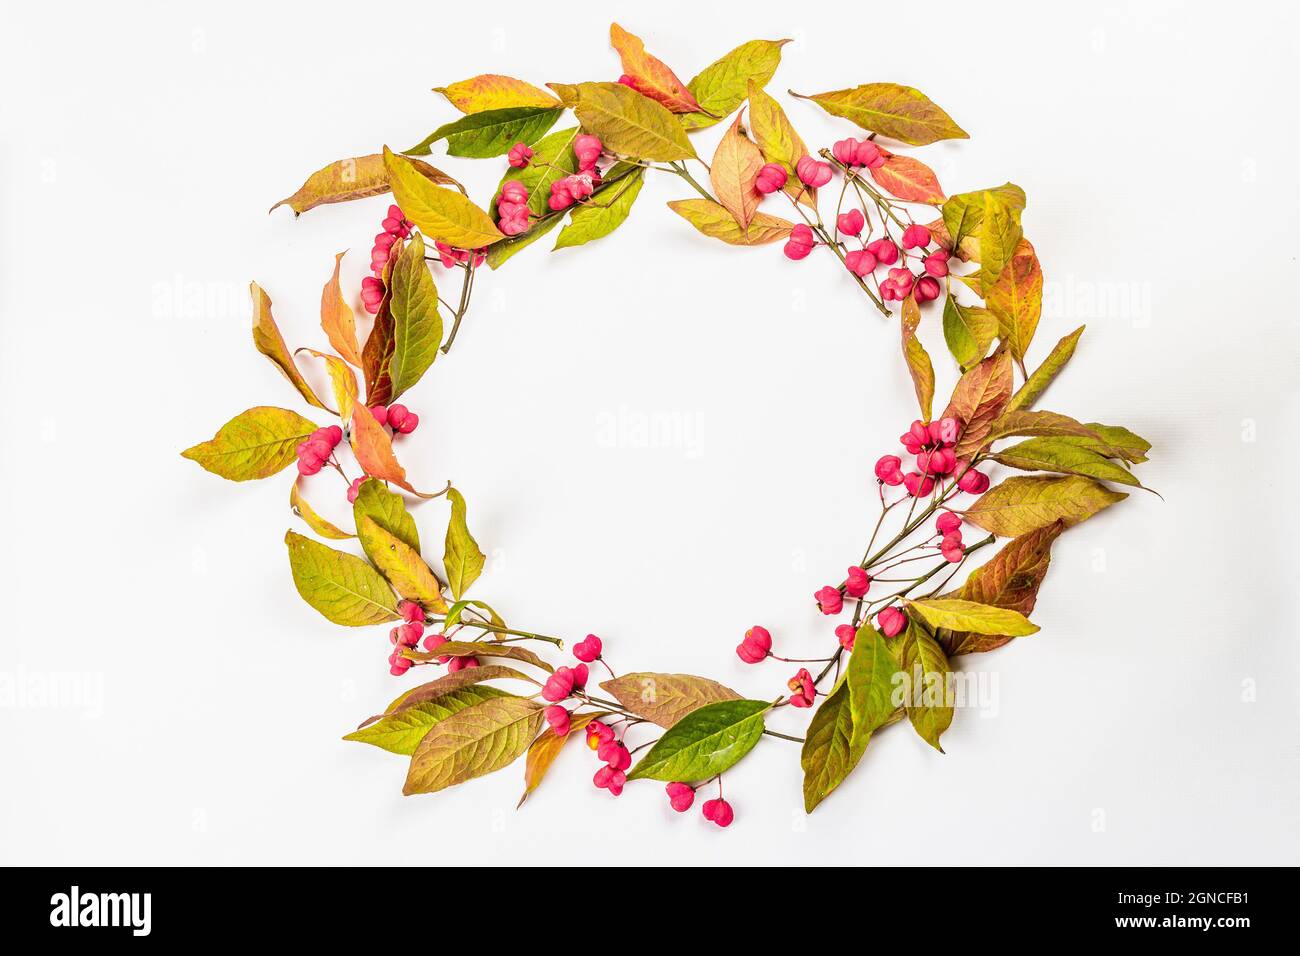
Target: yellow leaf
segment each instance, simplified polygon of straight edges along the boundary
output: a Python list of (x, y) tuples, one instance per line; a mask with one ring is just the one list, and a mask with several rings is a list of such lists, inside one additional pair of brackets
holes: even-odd
[(963, 599), (948, 598), (905, 601), (909, 609), (917, 613), (932, 627), (983, 634), (1023, 636), (1035, 633), (1041, 629), (1016, 610), (989, 605)]
[(700, 105), (687, 87), (665, 63), (646, 52), (643, 41), (613, 22), (610, 28), (610, 43), (619, 54), (624, 73), (632, 82), (632, 86), (637, 92), (658, 102), (674, 113), (691, 113), (700, 111)]
[(1001, 272), (996, 282), (983, 293), (987, 306), (998, 317), (1001, 339), (1005, 341), (1017, 360), (1022, 362), (1036, 330), (1042, 309), (1043, 275), (1035, 252), (1028, 240), (1021, 239), (1009, 263)]
[(696, 157), (696, 153), (679, 121), (661, 104), (620, 83), (610, 82), (588, 82), (577, 84), (548, 84), (566, 105), (573, 108), (584, 130), (598, 136), (609, 150), (638, 159), (668, 162)]
[[(304, 184), (294, 195), (282, 200), (271, 207), (271, 211), (282, 205), (290, 205), (296, 216), (318, 205), (362, 199), (389, 192), (391, 187), (382, 154), (372, 154), (337, 161), (312, 174)], [(421, 174), (434, 183), (453, 186), (464, 193), (464, 187), (453, 178), (425, 162), (412, 159), (412, 164)]]
[(350, 420), (358, 395), (358, 384), (354, 371), (338, 356), (308, 348), (298, 349), (299, 353), (304, 351), (324, 361), (338, 408), (337, 413), (344, 422)]
[(260, 406), (249, 409), (223, 425), (213, 439), (185, 450), (182, 456), (196, 462), (205, 469), (229, 480), (242, 481), (265, 478), (277, 473), (295, 460), (297, 447), (316, 430), (315, 424), (292, 411), (274, 407)]
[(916, 146), (926, 145), (940, 140), (968, 138), (968, 134), (957, 125), (947, 113), (914, 88), (892, 83), (870, 83), (853, 88), (799, 97), (814, 101), (829, 113), (848, 119), (867, 131)]
[(528, 699), (513, 696), (489, 699), (464, 709), (437, 723), (421, 741), (411, 761), (403, 792), (407, 794), (434, 792), (501, 769), (523, 754), (535, 738), (543, 723), (542, 705)]
[(285, 537), (295, 586), (305, 601), (333, 623), (349, 626), (363, 626), (398, 620), (397, 598), (385, 579), (367, 562), (351, 554), (337, 551), (290, 530)]
[(467, 527), (467, 505), (461, 493), (452, 487), (446, 493), (453, 509), (446, 534), (444, 564), (454, 599), (458, 600), (480, 574), (485, 563), (485, 557)]
[(705, 199), (676, 200), (668, 203), (669, 207), (706, 235), (734, 245), (752, 246), (769, 243), (787, 238), (795, 223), (760, 212), (755, 213), (747, 228), (742, 228), (729, 211), (719, 204)]
[(441, 594), (442, 585), (432, 571), (415, 550), (397, 537), (389, 533), (370, 517), (363, 515), (357, 519), (357, 535), (367, 555), (393, 587), (402, 597), (420, 604), (427, 610), (437, 613), (446, 613), (447, 606)]
[(435, 92), (442, 93), (454, 107), (463, 113), (470, 114), (488, 110), (516, 107), (555, 107), (559, 105), (558, 101), (544, 90), (518, 79), (498, 74), (484, 74), (442, 87), (434, 88)]
[(607, 712), (575, 714), (571, 719), (569, 732), (562, 736), (550, 731), (543, 731), (528, 749), (525, 765), (524, 781), (526, 786), (515, 809), (521, 807), (531, 794), (538, 787), (568, 741), (574, 734), (582, 730), (593, 720), (607, 716)]
[(751, 80), (748, 92), (750, 110), (750, 128), (766, 162), (780, 164), (789, 175), (784, 191), (811, 208), (816, 208), (816, 191), (803, 185), (796, 173), (796, 165), (801, 158), (811, 154), (778, 102)]
[(252, 334), (256, 349), (270, 359), (311, 405), (329, 411), (327, 407), (319, 400), (296, 366), (272, 315), (270, 297), (256, 282), (250, 284), (250, 291), (253, 303), (253, 323)]
[(1045, 477), (1011, 477), (987, 492), (964, 512), (965, 520), (995, 534), (1012, 537), (1031, 532), (1061, 519), (1069, 526), (1083, 521), (1107, 507), (1127, 497), (1126, 493), (1113, 491), (1093, 479), (1081, 476)]
[(300, 476), (291, 487), (290, 504), (293, 513), (302, 518), (307, 525), (320, 536), (333, 540), (343, 540), (355, 537), (319, 515), (306, 500), (301, 491), (302, 477)]
[(762, 197), (755, 186), (758, 173), (764, 164), (761, 151), (742, 131), (743, 110), (720, 140), (710, 168), (710, 179), (718, 200), (732, 215), (744, 230), (750, 224)]
[(359, 348), (357, 344), (355, 313), (342, 295), (340, 284), (340, 268), (345, 252), (336, 253), (333, 274), (322, 290), (321, 305), (321, 325), (331, 344), (340, 355), (354, 366), (361, 367), (362, 363)]
[(435, 184), (422, 174), (410, 158), (398, 155), (385, 147), (383, 155), (397, 204), (427, 239), (444, 241), (453, 247), (471, 249), (482, 247), (504, 238), (488, 215), (464, 196)]
[(901, 316), (902, 350), (914, 387), (921, 413), (922, 420), (929, 421), (931, 417), (935, 383), (934, 370), (929, 356), (915, 333), (921, 317), (919, 307), (911, 294), (903, 302)]

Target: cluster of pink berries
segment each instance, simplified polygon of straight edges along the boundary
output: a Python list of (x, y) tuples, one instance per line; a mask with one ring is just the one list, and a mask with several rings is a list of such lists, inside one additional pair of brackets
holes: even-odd
[(577, 172), (564, 177), (552, 183), (547, 206), (553, 211), (560, 211), (591, 196), (602, 179), (597, 165), (603, 150), (600, 139), (589, 134), (581, 134), (574, 138), (573, 150), (578, 166)]
[(530, 211), (528, 204), (529, 192), (522, 182), (512, 180), (505, 184), (498, 199), (497, 208), (499, 229), (505, 236), (516, 236), (528, 230)]
[[(442, 655), (436, 658), (438, 663), (447, 665), (448, 671), (454, 673), (460, 670), (478, 667), (480, 663), (476, 657), (470, 656), (463, 656), (453, 657), (449, 655)], [(428, 635), (425, 639), (423, 645), (424, 650), (429, 653), (434, 653), (440, 646), (449, 642), (450, 638), (444, 633)]]
[(372, 415), (379, 424), (389, 427), (396, 434), (410, 434), (416, 429), (419, 423), (419, 416), (411, 411), (404, 405), (396, 403), (388, 406), (375, 406), (370, 408)]
[(898, 455), (884, 455), (875, 464), (875, 474), (879, 481), (890, 486), (903, 485), (911, 496), (922, 497), (930, 494), (934, 487), (935, 478), (954, 473), (958, 475), (956, 484), (961, 491), (973, 494), (982, 494), (989, 486), (989, 478), (957, 458), (952, 449), (960, 435), (960, 426), (956, 419), (947, 417), (927, 424), (918, 420), (913, 422), (908, 431), (899, 438), (908, 453), (915, 456), (915, 470), (903, 473), (902, 460)]
[(813, 679), (809, 671), (805, 668), (800, 668), (798, 672), (786, 683), (791, 692), (790, 704), (797, 708), (808, 708), (813, 706), (817, 693)]
[[(725, 799), (720, 797), (703, 802), (702, 812), (705, 819), (724, 829), (734, 821), (734, 810)], [(686, 812), (693, 805), (697, 789), (684, 782), (670, 782), (665, 787), (672, 809), (680, 813)]]
[(593, 776), (593, 784), (599, 789), (604, 789), (614, 796), (620, 795), (626, 783), (626, 771), (631, 765), (631, 755), (624, 743), (620, 740), (612, 727), (600, 721), (592, 721), (586, 727), (586, 740), (588, 747), (596, 752), (597, 758), (604, 763)]
[(403, 656), (405, 650), (416, 647), (424, 632), (425, 612), (421, 606), (413, 602), (404, 600), (398, 604), (398, 612), (405, 623), (392, 629), (389, 636), (394, 649), (389, 656), (390, 672), (393, 676), (401, 676), (412, 666), (413, 661)]
[(298, 461), (298, 472), (304, 476), (311, 476), (319, 472), (331, 456), (343, 437), (343, 431), (339, 426), (333, 425), (316, 429), (296, 450)]
[(936, 531), (941, 538), (940, 551), (945, 560), (951, 563), (959, 563), (965, 554), (961, 530), (961, 520), (957, 515), (951, 512), (946, 511), (936, 519)]
[(832, 154), (837, 161), (848, 167), (866, 167), (872, 169), (880, 168), (884, 163), (887, 157), (886, 153), (872, 141), (868, 139), (858, 140), (851, 138), (847, 138), (833, 143)]
[(546, 681), (542, 691), (542, 697), (553, 705), (544, 709), (544, 716), (551, 729), (559, 736), (566, 736), (571, 728), (571, 713), (558, 702), (584, 689), (589, 676), (588, 664), (601, 659), (603, 647), (601, 639), (592, 633), (583, 640), (574, 645), (573, 654), (581, 662), (573, 668), (561, 667)]
[[(447, 270), (468, 263), (471, 257), (471, 251), (467, 249), (456, 248), (438, 239), (434, 244), (441, 263)], [(486, 257), (486, 247), (481, 247), (473, 251), (473, 267), (477, 268), (482, 265)]]
[(372, 314), (377, 313), (385, 291), (381, 276), (389, 260), (392, 247), (398, 239), (408, 238), (411, 233), (412, 223), (405, 219), (398, 205), (390, 205), (387, 216), (381, 223), (383, 231), (376, 236), (372, 251), (371, 267), (373, 275), (365, 277), (362, 281), (361, 292), (364, 307)]

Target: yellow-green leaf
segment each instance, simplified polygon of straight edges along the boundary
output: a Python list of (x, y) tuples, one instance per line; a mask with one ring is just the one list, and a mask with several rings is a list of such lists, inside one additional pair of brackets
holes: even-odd
[(985, 358), (998, 330), (997, 318), (988, 310), (982, 307), (962, 305), (954, 295), (950, 294), (946, 298), (943, 314), (943, 328), (945, 340), (952, 355), (964, 370)]
[(541, 704), (524, 698), (510, 696), (489, 699), (463, 709), (436, 723), (420, 742), (412, 758), (403, 792), (407, 794), (435, 792), (503, 768), (525, 752), (536, 736), (543, 723)]
[(1006, 411), (1011, 411), (1029, 408), (1041, 395), (1072, 356), (1086, 326), (1081, 326), (1060, 340), (1045, 359), (1016, 392), (1006, 406)]
[(771, 79), (780, 63), (781, 49), (788, 39), (777, 40), (754, 40), (743, 43), (703, 70), (686, 85), (704, 112), (685, 114), (680, 117), (683, 126), (690, 130), (711, 126), (735, 110), (747, 97), (751, 82), (761, 90)]
[(659, 103), (622, 84), (614, 82), (587, 82), (572, 85), (548, 84), (560, 97), (565, 104), (573, 108), (584, 130), (598, 136), (607, 149), (634, 158), (664, 162), (696, 157), (695, 151), (681, 125), (671, 112)]
[(570, 221), (556, 240), (555, 249), (577, 246), (607, 236), (626, 220), (641, 189), (644, 177), (644, 167), (636, 167), (633, 171), (623, 176), (608, 189), (594, 195), (585, 203), (575, 207), (570, 215)]
[(1007, 344), (1018, 361), (1022, 362), (1038, 325), (1042, 306), (1043, 276), (1039, 262), (1032, 246), (1027, 240), (1021, 239), (1011, 260), (992, 285), (984, 284), (984, 298), (988, 307), (998, 319), (1000, 336)]
[(335, 550), (289, 530), (285, 536), (295, 586), (305, 601), (333, 623), (349, 626), (363, 626), (398, 620), (397, 606), (398, 599), (381, 574), (365, 561), (353, 555)]
[(1004, 411), (990, 426), (984, 440), (986, 444), (1005, 437), (1018, 436), (1052, 437), (1071, 436), (1098, 438), (1095, 432), (1068, 416), (1056, 412), (1033, 410)]
[(442, 87), (434, 88), (435, 92), (442, 93), (456, 109), (466, 114), (511, 107), (555, 107), (560, 105), (556, 99), (544, 90), (518, 79), (498, 74), (483, 74)]
[(784, 191), (811, 208), (816, 208), (816, 191), (803, 185), (796, 174), (796, 165), (802, 157), (809, 155), (809, 150), (778, 102), (752, 80), (747, 91), (750, 110), (750, 130), (766, 162), (780, 164), (789, 175)]
[(325, 362), (339, 417), (345, 422), (350, 418), (358, 396), (358, 385), (356, 376), (351, 367), (338, 356), (308, 348), (302, 348), (297, 352), (306, 352)]
[(810, 99), (833, 115), (848, 119), (867, 131), (912, 145), (919, 146), (942, 140), (968, 138), (968, 134), (957, 125), (947, 113), (916, 89), (893, 83), (870, 83), (847, 89), (816, 94), (800, 98)]
[(395, 713), (384, 715), (376, 722), (344, 736), (344, 740), (366, 743), (396, 754), (412, 755), (423, 738), (435, 724), (466, 708), (490, 699), (510, 696), (505, 692), (489, 686), (476, 685), (467, 687), (421, 703)]
[[(389, 192), (391, 188), (382, 153), (336, 161), (312, 174), (304, 184), (294, 195), (282, 200), (271, 207), (272, 211), (280, 205), (290, 205), (296, 216), (318, 205), (362, 199)], [(433, 183), (452, 186), (464, 193), (464, 188), (458, 181), (425, 162), (412, 160), (413, 167)]]
[(1126, 493), (1114, 491), (1090, 478), (1079, 476), (1047, 477), (1011, 477), (988, 491), (964, 512), (965, 520), (1000, 536), (1015, 537), (1062, 520), (1068, 525), (1077, 524), (1109, 506), (1127, 497)]
[(357, 519), (357, 535), (367, 555), (393, 587), (402, 597), (415, 602), (430, 610), (440, 613), (445, 612), (447, 606), (441, 594), (442, 585), (417, 551), (384, 529), (373, 518), (363, 515)]
[(895, 680), (898, 664), (885, 638), (868, 622), (864, 622), (858, 630), (846, 672), (845, 681), (849, 690), (854, 727), (859, 733), (868, 734), (891, 721), (898, 707), (893, 699)]
[(950, 667), (943, 650), (928, 631), (915, 620), (910, 617), (901, 642), (901, 671), (907, 675), (904, 698), (906, 714), (919, 736), (942, 753), (940, 738), (953, 719), (954, 692), (949, 683)]
[(446, 139), (448, 155), (475, 158), (487, 158), (504, 155), (518, 142), (531, 143), (542, 137), (555, 123), (563, 113), (563, 108), (556, 104), (549, 107), (528, 106), (493, 109), (466, 115), (437, 129), (416, 145), (404, 152), (410, 155), (428, 155), (432, 143)]
[(1003, 634), (1013, 636), (1023, 636), (1035, 633), (1041, 629), (1016, 610), (984, 604), (968, 600), (952, 598), (934, 598), (906, 602), (910, 611), (918, 615), (932, 628), (946, 628), (983, 634)]
[(329, 410), (317, 397), (296, 366), (272, 314), (270, 297), (256, 282), (250, 284), (250, 292), (253, 304), (253, 319), (252, 336), (256, 348), (274, 363), (308, 403), (324, 410)]
[(1125, 468), (1094, 450), (1074, 444), (1066, 439), (1054, 438), (1032, 438), (1001, 450), (993, 455), (994, 459), (1007, 466), (1024, 470), (1052, 472), (1085, 476), (1126, 485), (1141, 487), (1141, 483)]
[(194, 446), (182, 452), (182, 456), (196, 462), (205, 469), (228, 480), (241, 481), (265, 478), (277, 473), (295, 460), (297, 447), (316, 430), (316, 425), (293, 411), (274, 407), (258, 406), (241, 413), (221, 427), (213, 439)]
[(302, 518), (307, 525), (320, 536), (332, 540), (344, 540), (355, 537), (319, 515), (305, 498), (301, 491), (302, 478), (300, 476), (291, 487), (290, 503), (291, 509), (295, 515)]
[(1085, 427), (1099, 437), (1071, 436), (1063, 437), (1059, 440), (1090, 449), (1106, 457), (1119, 459), (1134, 463), (1141, 463), (1148, 460), (1146, 453), (1151, 447), (1151, 443), (1126, 428), (1095, 423), (1086, 423)]
[(397, 204), (408, 219), (415, 223), (425, 238), (443, 241), (454, 247), (472, 249), (488, 245), (503, 238), (489, 215), (464, 196), (433, 183), (420, 172), (409, 158), (395, 154), (385, 146), (383, 155)]
[(808, 726), (801, 752), (801, 768), (803, 772), (803, 792), (805, 811), (811, 813), (819, 803), (838, 787), (859, 762), (870, 739), (870, 732), (857, 731), (851, 719), (848, 685), (842, 682), (820, 704)]
[(378, 479), (368, 478), (361, 483), (353, 505), (354, 521), (359, 522), (364, 518), (368, 518), (391, 535), (397, 538), (416, 552), (420, 553), (420, 543), (416, 523), (409, 513), (401, 496), (388, 490)]
[(788, 237), (795, 223), (760, 212), (755, 213), (747, 228), (742, 228), (729, 211), (718, 203), (704, 199), (669, 201), (668, 206), (702, 233), (730, 244), (747, 246), (771, 243)]
[(393, 352), (389, 362), (391, 385), (390, 403), (416, 383), (435, 360), (442, 342), (443, 324), (439, 309), (438, 292), (425, 259), (425, 246), (421, 235), (415, 234), (404, 246), (394, 262), (391, 273), (390, 309), (393, 321)]
[[(532, 146), (534, 155), (528, 165), (519, 169), (511, 168), (505, 173), (494, 196), (499, 197), (507, 182), (519, 182), (529, 191), (528, 206), (533, 217), (545, 216), (549, 213), (548, 201), (552, 184), (577, 170), (577, 162), (572, 147), (574, 141), (581, 131), (578, 126), (550, 133)], [(512, 238), (493, 247), (495, 249), (507, 243), (520, 241)], [(548, 221), (553, 225), (559, 217), (554, 216)], [(533, 226), (526, 235), (532, 234), (537, 227)]]
[(929, 421), (931, 417), (935, 383), (934, 370), (929, 356), (915, 333), (920, 320), (920, 311), (914, 297), (909, 294), (903, 303), (901, 313), (902, 350), (904, 358), (913, 382), (921, 413), (922, 420)]
[(447, 491), (452, 511), (446, 535), (444, 563), (453, 598), (458, 600), (480, 574), (485, 563), (485, 557), (467, 527), (467, 508), (465, 500), (458, 490), (452, 488)]

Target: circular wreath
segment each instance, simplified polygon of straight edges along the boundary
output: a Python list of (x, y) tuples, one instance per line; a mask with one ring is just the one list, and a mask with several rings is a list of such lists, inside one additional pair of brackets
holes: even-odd
[[(743, 43), (685, 83), (616, 23), (610, 33), (624, 72), (617, 82), (535, 85), (489, 73), (438, 89), (461, 114), (413, 147), (334, 162), (313, 174), (286, 203), (297, 215), (321, 204), (393, 193), (359, 298), (374, 320), (362, 344), (340, 281), (341, 252), (321, 295), (321, 324), (333, 352), (287, 348), (264, 290), (252, 284), (255, 346), (278, 366), (307, 403), (340, 419), (323, 427), (292, 410), (263, 406), (246, 410), (183, 455), (236, 482), (269, 477), (297, 462), (290, 507), (315, 535), (334, 542), (356, 538), (365, 558), (289, 530), (285, 537), (294, 584), (304, 600), (334, 624), (391, 626), (388, 665), (393, 675), (443, 673), (405, 691), (346, 738), (409, 757), (405, 794), (435, 792), (525, 759), (523, 803), (570, 738), (580, 735), (596, 753), (595, 785), (616, 796), (631, 780), (661, 780), (673, 809), (686, 812), (704, 787), (703, 816), (723, 828), (734, 818), (721, 778), (766, 735), (800, 744), (806, 810), (815, 807), (853, 771), (874, 731), (904, 719), (936, 750), (957, 704), (950, 657), (991, 650), (1039, 629), (1028, 620), (1058, 534), (1127, 496), (1112, 485), (1141, 487), (1131, 470), (1151, 446), (1123, 427), (1085, 422), (1033, 406), (1076, 349), (1083, 327), (1065, 335), (1030, 373), (1024, 363), (1040, 319), (1043, 272), (1021, 225), (1026, 195), (1014, 183), (946, 196), (930, 167), (897, 149), (967, 136), (948, 114), (915, 88), (880, 82), (801, 97), (865, 130), (814, 153), (806, 147), (780, 104), (765, 91), (786, 40)], [(466, 597), (486, 559), (468, 527), (466, 500), (452, 485), (432, 494), (415, 489), (394, 451), (418, 425), (419, 416), (399, 401), (455, 342), (483, 266), (494, 269), (562, 223), (555, 249), (596, 241), (623, 225), (650, 170), (676, 175), (698, 195), (668, 205), (704, 235), (741, 247), (781, 242), (790, 260), (825, 250), (882, 314), (899, 319), (902, 356), (914, 385), (921, 415), (874, 465), (881, 510), (862, 557), (812, 596), (822, 614), (837, 620), (825, 657), (798, 660), (776, 655), (770, 632), (758, 624), (745, 631), (735, 652), (747, 663), (782, 662), (795, 671), (779, 692), (752, 699), (704, 676), (614, 671), (599, 636), (575, 642), (570, 663), (552, 663), (537, 652), (563, 653), (562, 639), (510, 627), (488, 601)], [(449, 156), (508, 159), (489, 212), (474, 204), (456, 179), (419, 158), (442, 141)], [(934, 415), (935, 370), (917, 330), (930, 310), (960, 373), (946, 407)], [(347, 531), (319, 514), (305, 496), (312, 476), (327, 469), (341, 475), (356, 531)], [(445, 498), (450, 505), (441, 570), (434, 569), (406, 498)], [(765, 716), (784, 707), (813, 709), (804, 737), (768, 730)], [(331, 393), (322, 399), (295, 364), (301, 352), (324, 363)], [(734, 115), (707, 165), (689, 137)], [(955, 575), (1000, 537), (1010, 539), (958, 586)], [(990, 487), (992, 465), (1040, 474), (1011, 476)], [(444, 272), (459, 278), (458, 298), (439, 292)], [(578, 124), (552, 132), (567, 110)], [(361, 472), (353, 479), (344, 446)]]

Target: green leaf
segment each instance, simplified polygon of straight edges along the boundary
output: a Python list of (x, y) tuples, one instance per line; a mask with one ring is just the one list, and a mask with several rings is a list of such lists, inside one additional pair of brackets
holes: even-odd
[(923, 420), (930, 421), (935, 387), (935, 377), (932, 363), (928, 354), (915, 333), (920, 320), (920, 311), (913, 295), (909, 294), (904, 300), (901, 312), (902, 352), (911, 377)]
[(852, 719), (847, 684), (841, 683), (823, 701), (814, 714), (806, 732), (801, 752), (801, 767), (804, 773), (803, 790), (805, 811), (811, 813), (819, 803), (838, 787), (859, 762), (870, 739), (870, 732), (861, 732), (856, 729)]
[(1149, 442), (1122, 426), (1113, 426), (1096, 423), (1086, 423), (1085, 427), (1094, 433), (1097, 437), (1077, 436), (1063, 436), (1060, 441), (1090, 449), (1106, 457), (1124, 460), (1134, 464), (1148, 461), (1146, 453), (1152, 447)]
[(944, 111), (916, 89), (893, 83), (870, 83), (853, 88), (805, 96), (833, 115), (848, 119), (867, 131), (918, 147), (945, 139), (964, 139), (969, 137)]
[(554, 229), (564, 219), (559, 214), (534, 222), (526, 232), (497, 242), (489, 247), (486, 259), (487, 263), (494, 271), (515, 255)]
[(658, 103), (622, 84), (614, 82), (587, 82), (574, 85), (548, 84), (566, 105), (573, 108), (583, 128), (601, 139), (605, 149), (630, 157), (663, 162), (693, 158), (696, 154), (682, 126), (673, 113)]
[(764, 716), (771, 705), (765, 701), (735, 700), (708, 704), (686, 715), (669, 729), (627, 775), (628, 779), (650, 779), (687, 782), (705, 780), (732, 767), (755, 746), (764, 729)]
[(435, 724), (468, 707), (492, 698), (510, 696), (505, 692), (489, 686), (470, 686), (418, 704), (404, 710), (384, 716), (372, 724), (346, 735), (343, 739), (370, 744), (396, 754), (412, 755), (423, 738)]
[(670, 728), (688, 714), (708, 704), (721, 701), (741, 699), (741, 695), (730, 688), (709, 679), (692, 675), (665, 673), (635, 672), (605, 681), (600, 686), (627, 710), (664, 728)]
[(909, 684), (905, 698), (906, 713), (914, 728), (921, 737), (942, 753), (940, 738), (953, 719), (953, 691), (948, 682), (950, 667), (942, 649), (926, 629), (910, 618), (901, 643), (901, 668), (908, 676)]
[(541, 704), (524, 698), (509, 696), (489, 699), (461, 710), (434, 725), (420, 742), (412, 758), (403, 792), (407, 794), (435, 792), (503, 768), (525, 752), (541, 728), (543, 721)]
[(883, 635), (865, 621), (858, 631), (846, 671), (845, 682), (849, 689), (854, 725), (862, 733), (869, 734), (890, 721), (898, 706), (893, 700), (895, 677), (899, 665)]
[(761, 90), (770, 81), (780, 63), (781, 49), (788, 40), (752, 40), (740, 45), (703, 70), (686, 85), (705, 112), (684, 114), (679, 119), (687, 129), (697, 129), (711, 126), (734, 111), (745, 99), (751, 82)]
[(960, 304), (954, 295), (950, 294), (946, 298), (943, 314), (943, 328), (945, 341), (951, 353), (964, 371), (985, 358), (998, 330), (997, 318), (985, 308)]
[(1014, 636), (1023, 636), (1035, 633), (1041, 629), (1017, 611), (957, 598), (934, 598), (906, 602), (909, 611), (921, 617), (932, 629), (941, 627), (983, 634), (1004, 634)]
[(1032, 438), (996, 452), (992, 457), (1002, 464), (1019, 469), (1033, 471), (1037, 470), (1085, 476), (1126, 485), (1141, 487), (1141, 483), (1124, 467), (1095, 451), (1058, 438)]
[(1014, 394), (1005, 408), (1010, 411), (1029, 408), (1038, 398), (1070, 359), (1086, 326), (1082, 326), (1062, 338), (1043, 362)]
[(395, 199), (405, 216), (416, 224), (425, 238), (443, 241), (456, 248), (473, 249), (488, 245), (503, 238), (488, 214), (458, 192), (434, 184), (418, 170), (410, 159), (395, 154), (385, 146), (384, 157)]
[(398, 600), (386, 580), (369, 564), (356, 556), (335, 550), (289, 530), (285, 538), (295, 585), (302, 598), (331, 622), (347, 626), (362, 626), (398, 620), (397, 606)]
[[(529, 192), (528, 205), (533, 217), (546, 216), (549, 211), (548, 203), (551, 184), (577, 171), (577, 161), (572, 148), (573, 142), (581, 132), (580, 127), (572, 127), (551, 133), (533, 145), (534, 155), (528, 165), (519, 169), (511, 168), (504, 175), (494, 196), (499, 197), (506, 184), (511, 181), (522, 183)], [(554, 217), (551, 222), (560, 217)]]
[(451, 488), (446, 493), (453, 509), (446, 534), (444, 564), (454, 599), (458, 600), (480, 574), (485, 563), (485, 556), (468, 530), (466, 519), (467, 513), (466, 501), (458, 490)]
[(419, 553), (420, 545), (417, 526), (413, 518), (409, 513), (401, 496), (388, 490), (382, 482), (373, 478), (367, 478), (360, 486), (353, 508), (355, 522), (359, 524), (363, 518), (370, 518), (380, 527)]
[(1068, 526), (1080, 523), (1105, 508), (1127, 497), (1126, 493), (1114, 491), (1092, 479), (1080, 476), (1034, 477), (1013, 477), (992, 488), (966, 510), (963, 515), (968, 522), (1001, 536), (1014, 537), (1046, 526), (1063, 519)]
[(433, 143), (445, 138), (450, 156), (487, 158), (506, 154), (519, 141), (529, 145), (549, 131), (564, 111), (561, 107), (522, 106), (491, 109), (472, 113), (440, 127), (415, 146), (404, 152), (414, 155), (427, 155)]
[(183, 451), (182, 456), (194, 461), (206, 470), (229, 480), (242, 481), (265, 478), (277, 473), (296, 460), (296, 448), (316, 430), (316, 425), (293, 411), (275, 407), (259, 406), (244, 411), (222, 426), (213, 438)]
[(612, 190), (603, 195), (594, 195), (585, 203), (574, 208), (570, 216), (570, 222), (558, 236), (554, 249), (581, 245), (608, 235), (626, 220), (641, 188), (644, 177), (644, 167), (637, 167), (634, 171), (621, 178)]
[(446, 611), (446, 605), (441, 593), (442, 585), (417, 551), (381, 527), (372, 519), (364, 515), (357, 518), (357, 533), (366, 554), (398, 593), (405, 598), (437, 612)]
[(404, 246), (394, 262), (391, 273), (390, 309), (393, 321), (393, 352), (389, 362), (391, 385), (390, 403), (416, 383), (435, 360), (442, 342), (443, 325), (438, 306), (438, 292), (425, 259), (425, 246), (421, 235), (415, 234)]

